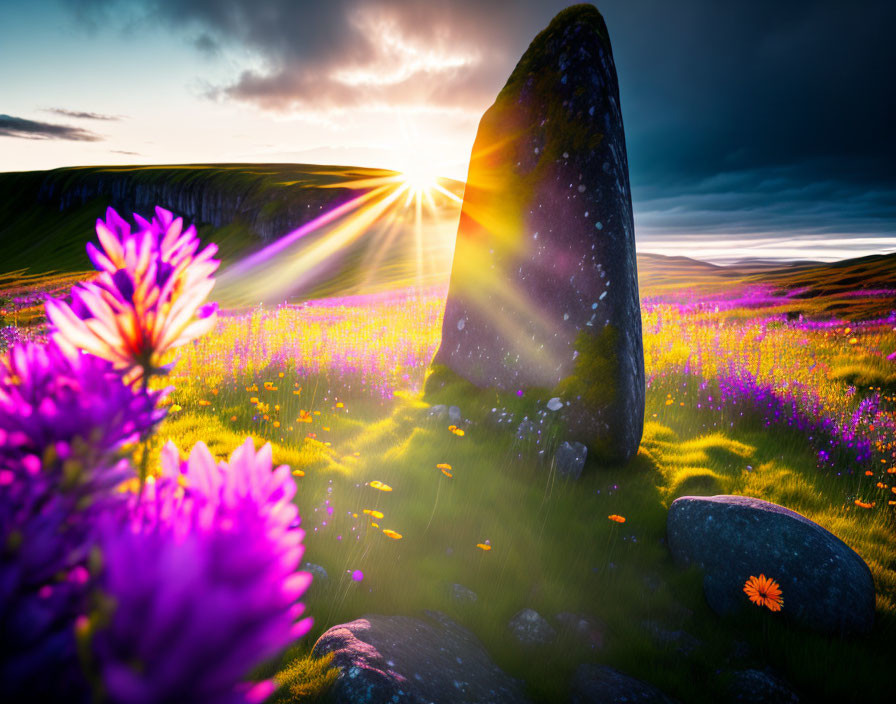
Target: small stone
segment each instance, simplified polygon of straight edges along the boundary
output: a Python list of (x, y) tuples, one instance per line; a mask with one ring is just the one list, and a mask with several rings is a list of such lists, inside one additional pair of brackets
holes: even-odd
[(456, 423), (461, 421), (463, 417), (460, 408), (456, 406), (450, 406), (448, 409), (448, 417), (451, 422)]
[(558, 475), (561, 477), (574, 480), (580, 478), (587, 456), (587, 448), (584, 444), (576, 442), (572, 443), (564, 441), (557, 450), (555, 456), (555, 464)]
[(432, 406), (429, 410), (429, 416), (434, 419), (441, 420), (447, 417), (448, 411), (448, 407), (444, 404), (437, 404)]
[(508, 625), (512, 635), (520, 643), (527, 646), (542, 645), (551, 642), (556, 636), (556, 631), (539, 613), (532, 609), (527, 608), (520, 611), (512, 618)]
[(301, 565), (301, 570), (312, 573), (313, 577), (312, 585), (319, 585), (328, 580), (328, 573), (324, 567), (314, 563), (306, 562)]
[(594, 650), (602, 650), (606, 640), (606, 625), (597, 619), (586, 614), (567, 612), (559, 612), (554, 618), (561, 632), (566, 631), (571, 633), (579, 640)]
[(563, 404), (559, 397), (552, 397), (547, 403), (547, 408), (552, 411), (556, 411), (562, 408)]
[(519, 424), (516, 433), (516, 439), (521, 442), (527, 441), (536, 431), (536, 426), (531, 420), (525, 419)]
[(477, 601), (478, 597), (476, 593), (470, 589), (458, 583), (455, 583), (450, 586), (450, 594), (453, 601), (463, 603), (472, 603)]

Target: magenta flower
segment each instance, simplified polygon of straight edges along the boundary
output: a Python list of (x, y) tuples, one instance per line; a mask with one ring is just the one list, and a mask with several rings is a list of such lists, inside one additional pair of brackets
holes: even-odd
[(225, 462), (216, 462), (204, 444), (196, 444), (187, 462), (181, 462), (176, 449), (170, 442), (163, 452), (163, 479), (148, 485), (140, 503), (129, 512), (124, 529), (117, 520), (104, 527), (99, 545), (104, 567), (98, 582), (102, 595), (86, 629), (96, 675), (100, 678), (109, 702), (127, 704), (142, 702), (256, 702), (271, 692), (272, 682), (249, 686), (243, 682), (252, 669), (309, 631), (311, 619), (298, 620), (304, 608), (298, 600), (310, 584), (311, 574), (296, 571), (303, 553), (303, 532), (296, 526), (295, 485), (287, 467), (271, 468), (271, 450), (268, 444), (256, 454), (250, 438)]
[(111, 490), (134, 471), (118, 454), (122, 445), (153, 426), (165, 413), (154, 408), (160, 392), (134, 393), (105, 360), (79, 353), (66, 355), (55, 343), (22, 343), (0, 358), (0, 691), (14, 700), (50, 701), (62, 698), (77, 702), (87, 685), (79, 670), (72, 625), (86, 605), (87, 560), (97, 518), (124, 498)]
[(61, 345), (86, 351), (110, 361), (132, 381), (158, 370), (166, 353), (206, 333), (214, 327), (216, 305), (203, 305), (214, 284), (213, 274), (220, 263), (212, 258), (218, 249), (213, 243), (198, 252), (200, 244), (194, 225), (183, 231), (183, 220), (158, 206), (151, 222), (135, 214), (138, 230), (132, 234), (130, 225), (111, 208), (107, 209), (106, 220), (97, 220), (96, 230), (102, 250), (88, 243), (87, 252), (100, 274), (94, 281), (73, 287), (71, 303), (50, 299), (46, 305), (47, 316), (54, 329), (54, 336)]
[(122, 381), (109, 362), (93, 356), (76, 352), (68, 355), (52, 341), (48, 344), (26, 343), (17, 345), (7, 355), (0, 357), (0, 462), (8, 482), (20, 474), (63, 473), (52, 481), (51, 489), (76, 490), (81, 494), (116, 485), (131, 470), (121, 468), (117, 452), (124, 444), (135, 440), (164, 417), (165, 412), (155, 407), (162, 392), (136, 393)]

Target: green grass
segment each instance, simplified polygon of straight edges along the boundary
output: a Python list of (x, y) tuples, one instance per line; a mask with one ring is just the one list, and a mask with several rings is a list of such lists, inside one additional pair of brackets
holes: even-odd
[[(202, 387), (176, 389), (173, 400), (185, 409), (173, 414), (161, 432), (187, 447), (202, 437), (222, 456), (248, 434), (275, 442), (275, 460), (302, 470), (298, 502), (305, 521), (308, 560), (325, 566), (330, 578), (307, 599), (317, 626), (296, 652), (289, 673), (324, 690), (328, 682), (307, 657), (315, 638), (330, 626), (371, 613), (414, 613), (422, 609), (440, 609), (474, 631), (503, 669), (526, 680), (528, 693), (536, 701), (557, 701), (565, 697), (573, 668), (581, 662), (603, 662), (651, 682), (684, 701), (718, 701), (725, 683), (718, 669), (770, 664), (811, 700), (884, 701), (890, 686), (881, 676), (893, 654), (896, 547), (882, 514), (858, 514), (845, 504), (843, 482), (817, 474), (812, 450), (798, 432), (767, 433), (754, 418), (716, 418), (723, 429), (705, 428), (706, 417), (692, 409), (668, 406), (661, 388), (648, 395), (648, 422), (640, 456), (623, 468), (589, 465), (579, 482), (560, 481), (549, 465), (519, 451), (512, 434), (471, 423), (462, 438), (448, 431), (448, 421), (429, 420), (427, 404), (417, 397), (402, 397), (389, 407), (348, 397), (343, 409), (319, 396), (316, 404), (290, 393), (296, 383), (310, 382), (273, 369), (232, 384), (221, 384), (215, 397)], [(666, 508), (677, 495), (746, 492), (793, 508), (835, 532), (869, 562), (879, 590), (878, 623), (870, 639), (838, 642), (776, 625), (771, 614), (757, 613), (750, 619), (720, 620), (704, 605), (700, 575), (674, 566), (664, 545)], [(526, 606), (550, 618), (561, 611), (582, 612), (605, 624), (606, 648), (596, 653), (566, 631), (550, 646), (530, 651), (515, 646), (506, 632), (509, 619)], [(255, 395), (286, 423), (304, 409), (321, 411), (312, 422), (292, 431), (253, 421), (248, 396)], [(655, 639), (640, 624), (656, 621), (669, 631), (684, 629), (703, 643), (690, 657)], [(481, 406), (448, 385), (435, 400), (455, 402), (465, 411)], [(451, 600), (449, 587), (458, 582), (478, 593), (477, 603), (464, 605)], [(737, 640), (749, 643), (752, 655), (741, 663), (730, 660)], [(450, 463), (454, 478), (445, 477), (435, 465)], [(381, 492), (368, 486), (376, 479), (394, 490)], [(393, 529), (404, 536), (399, 540), (388, 539), (381, 529)], [(365, 573), (362, 583), (353, 582), (349, 574), (358, 568)], [(363, 513), (366, 508), (384, 513), (378, 521)], [(611, 513), (627, 517), (622, 525), (607, 520)], [(274, 380), (278, 390), (265, 392), (263, 382)], [(489, 553), (475, 547), (487, 539), (493, 547)], [(317, 433), (317, 439), (303, 439), (306, 431)], [(261, 391), (244, 391), (255, 382)], [(335, 511), (326, 517), (327, 500)], [(213, 403), (197, 409), (200, 399)]]

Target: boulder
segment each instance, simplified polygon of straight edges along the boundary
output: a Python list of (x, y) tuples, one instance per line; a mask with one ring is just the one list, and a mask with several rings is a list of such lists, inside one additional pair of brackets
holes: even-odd
[(508, 625), (511, 635), (521, 644), (527, 646), (545, 645), (556, 638), (556, 630), (538, 612), (532, 609), (526, 608), (517, 613), (511, 620)]
[[(559, 418), (567, 425), (568, 435), (608, 461), (625, 461), (637, 451), (643, 428), (645, 381), (629, 175), (616, 72), (607, 29), (601, 14), (591, 5), (577, 5), (562, 11), (532, 42), (494, 102), (481, 119), (471, 156), (443, 324), (441, 345), (432, 363), (480, 387), (519, 393), (531, 388), (552, 389)], [(440, 374), (433, 374), (427, 384), (439, 384)]]
[(670, 551), (678, 563), (699, 565), (704, 570), (704, 593), (711, 608), (722, 615), (756, 607), (742, 590), (748, 578), (762, 574), (775, 580), (782, 590), (783, 608), (777, 615), (813, 630), (832, 635), (865, 634), (872, 630), (875, 607), (875, 588), (869, 568), (857, 554), (837, 537), (803, 516), (776, 504), (743, 496), (717, 496), (713, 497), (681, 497), (672, 503), (667, 516), (667, 538)]
[(331, 652), (335, 653), (333, 664), (341, 670), (329, 694), (337, 704), (354, 704), (358, 702), (373, 704), (422, 704), (432, 702), (448, 704), (522, 704), (526, 702), (521, 683), (510, 677), (494, 664), (482, 645), (473, 634), (441, 613), (428, 611), (420, 617), (371, 615), (328, 629), (314, 645), (313, 656), (319, 657)]
[(571, 704), (674, 704), (674, 701), (652, 685), (624, 674), (610, 667), (592, 664), (583, 664), (576, 668), (571, 685)]
[(587, 456), (587, 448), (584, 444), (576, 442), (572, 443), (565, 441), (560, 445), (555, 454), (555, 465), (559, 476), (568, 479), (576, 479), (580, 478)]

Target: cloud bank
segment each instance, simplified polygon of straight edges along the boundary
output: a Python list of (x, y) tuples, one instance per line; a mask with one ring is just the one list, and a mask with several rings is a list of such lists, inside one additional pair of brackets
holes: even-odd
[[(896, 132), (891, 125), (896, 109), (896, 45), (889, 36), (896, 23), (896, 4), (888, 0), (753, 0), (748, 3), (720, 3), (715, 0), (606, 0), (598, 5), (607, 20), (617, 65), (639, 228), (652, 235), (663, 232), (695, 234), (793, 232), (796, 227), (813, 232), (896, 233)], [(437, 3), (426, 0), (144, 0), (138, 13), (145, 24), (177, 29), (205, 55), (218, 56), (230, 50), (253, 56), (234, 72), (231, 80), (212, 86), (208, 94), (220, 101), (236, 101), (283, 114), (336, 114), (364, 110), (464, 111), (478, 116), (491, 102), (529, 42), (566, 3), (553, 0), (446, 0)], [(113, 16), (123, 5), (115, 0), (70, 0), (82, 18)]]
[(92, 132), (79, 128), (69, 126), (30, 120), (3, 114), (0, 114), (0, 136), (31, 139), (50, 139), (80, 141), (89, 142), (100, 141), (102, 137)]

